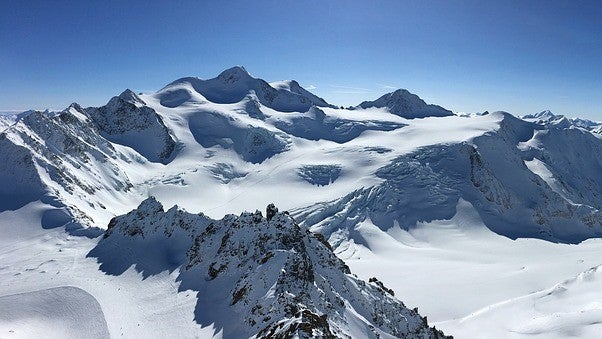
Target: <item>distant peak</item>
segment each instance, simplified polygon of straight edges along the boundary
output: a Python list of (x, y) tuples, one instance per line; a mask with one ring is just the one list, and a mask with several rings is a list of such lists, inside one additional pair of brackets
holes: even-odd
[(392, 98), (411, 98), (415, 100), (418, 100), (423, 101), (417, 95), (410, 92), (406, 89), (398, 89), (394, 91), (387, 94), (384, 94)]
[(239, 102), (250, 95), (254, 96), (261, 105), (283, 112), (306, 112), (313, 105), (324, 107), (334, 107), (321, 98), (301, 87), (297, 81), (290, 80), (268, 83), (264, 79), (252, 77), (243, 66), (235, 66), (221, 72), (217, 77), (205, 80), (191, 77), (176, 80), (159, 91), (162, 100), (168, 105), (174, 106), (169, 99), (175, 95), (175, 91), (179, 91), (180, 97), (185, 100), (177, 104), (179, 105), (191, 98), (186, 92), (182, 93), (182, 87), (184, 86), (203, 96), (209, 102), (221, 104), (230, 104)]
[(406, 89), (398, 89), (393, 92), (389, 93), (392, 95), (414, 95), (411, 93)]
[(453, 112), (436, 105), (428, 104), (417, 95), (412, 93), (405, 89), (398, 89), (394, 91), (383, 95), (375, 101), (364, 101), (357, 107), (365, 109), (373, 107), (382, 108), (386, 108), (393, 114), (406, 118), (442, 117), (453, 115)]
[(135, 103), (142, 103), (142, 100), (138, 97), (139, 96), (129, 89), (124, 90), (119, 96), (119, 98), (125, 101)]
[(83, 110), (83, 109), (78, 103), (74, 102), (72, 103), (68, 106), (66, 110), (70, 110), (72, 108), (76, 110), (77, 111), (82, 112)]
[(295, 80), (286, 80), (283, 82), (288, 83), (289, 86), (294, 87), (301, 87), (299, 83)]
[(548, 110), (544, 110), (540, 112), (536, 114), (535, 113), (535, 117), (541, 118), (542, 117), (556, 117), (556, 116), (552, 111)]
[(129, 89), (127, 89), (118, 96), (113, 97), (107, 104), (107, 106), (112, 107), (118, 107), (124, 104), (123, 102), (129, 103), (139, 107), (147, 104), (137, 95)]
[(234, 82), (242, 78), (252, 78), (251, 76), (243, 66), (235, 66), (233, 67), (225, 70), (221, 72), (218, 76), (218, 78), (223, 80), (227, 82)]
[(137, 210), (143, 211), (154, 212), (163, 212), (163, 206), (159, 201), (158, 202), (154, 196), (150, 196), (141, 202), (138, 207)]
[(548, 121), (551, 120), (560, 119), (564, 117), (563, 115), (557, 115), (552, 112), (553, 111), (547, 110), (540, 111), (542, 112), (523, 116), (522, 118), (525, 119), (529, 120), (530, 119), (534, 120), (535, 119)]
[(225, 70), (224, 72), (228, 71), (235, 72), (242, 72), (248, 74), (249, 74), (247, 70), (246, 70), (244, 66), (237, 65)]

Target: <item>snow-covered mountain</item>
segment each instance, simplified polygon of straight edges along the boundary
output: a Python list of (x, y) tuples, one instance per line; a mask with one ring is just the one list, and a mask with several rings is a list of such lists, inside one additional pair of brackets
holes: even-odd
[(0, 131), (2, 131), (11, 125), (15, 123), (18, 118), (18, 114), (12, 113), (0, 113)]
[[(138, 95), (128, 89), (102, 107), (81, 108), (77, 103), (60, 112), (26, 112), (5, 123), (0, 136), (0, 151), (5, 157), (0, 166), (0, 232), (7, 233), (1, 258), (0, 279), (10, 282), (0, 295), (44, 289), (44, 296), (66, 291), (55, 287), (74, 286), (81, 289), (81, 305), (88, 305), (92, 294), (103, 309), (112, 309), (105, 324), (110, 335), (148, 336), (162, 331), (156, 323), (164, 321), (190, 335), (237, 337), (301, 333), (365, 336), (402, 336), (417, 331), (431, 336), (441, 334), (426, 327), (418, 315), (390, 296), (390, 292), (444, 326), (468, 337), (473, 327), (460, 327), (455, 321), (476, 310), (548, 287), (602, 262), (596, 262), (597, 240), (602, 234), (602, 126), (587, 120), (569, 119), (546, 112), (520, 118), (504, 112), (459, 116), (402, 89), (349, 109), (340, 109), (309, 92), (294, 81), (268, 82), (250, 75), (243, 67), (234, 67), (211, 79), (181, 78), (154, 93)], [(269, 218), (246, 212), (273, 202), (291, 215), (279, 213)], [(47, 270), (48, 265), (70, 274), (42, 282), (30, 274)], [(131, 308), (122, 307), (111, 295), (118, 285), (132, 302)], [(147, 313), (153, 298), (164, 300), (160, 315)], [(144, 325), (140, 327), (121, 320), (123, 308)], [(51, 235), (64, 250), (58, 252), (44, 240)], [(563, 253), (558, 271), (550, 264), (556, 253)], [(491, 255), (489, 247), (512, 253), (517, 256)], [(157, 290), (151, 299), (137, 290)], [(93, 276), (104, 285), (90, 284), (85, 276)], [(363, 280), (349, 274), (344, 265), (350, 266)], [(473, 294), (476, 288), (485, 291), (478, 298)], [(164, 212), (162, 206), (182, 206)], [(196, 291), (192, 302), (188, 291)]]
[(385, 108), (392, 113), (408, 119), (430, 117), (441, 117), (454, 115), (452, 114), (454, 113), (437, 105), (427, 104), (416, 95), (404, 89), (399, 89), (395, 91), (384, 95), (374, 101), (366, 101), (357, 106), (357, 108), (367, 109), (368, 108)]
[(580, 128), (591, 131), (599, 130), (602, 126), (602, 122), (597, 122), (590, 120), (578, 118), (568, 118), (562, 115), (557, 115), (548, 110), (543, 111), (535, 114), (524, 115), (522, 119), (542, 125), (549, 126), (553, 126), (561, 128), (568, 128), (572, 126)]
[(101, 132), (102, 136), (111, 142), (131, 147), (148, 160), (154, 162), (167, 163), (173, 155), (176, 147), (176, 143), (159, 115), (135, 94), (130, 90), (126, 90), (118, 96), (114, 97), (104, 106), (97, 108), (90, 108), (86, 110)]
[(374, 174), (384, 181), (374, 186), (357, 190), (337, 200), (318, 203), (308, 208), (302, 207), (294, 212), (300, 222), (322, 232), (334, 243), (367, 218), (385, 231), (398, 224), (403, 230), (413, 228), (420, 222), (451, 218), (455, 214), (457, 201), (461, 198), (473, 204), (488, 227), (495, 232), (512, 238), (533, 237), (554, 241), (577, 242), (602, 235), (602, 182), (599, 175), (602, 171), (602, 143), (590, 133), (575, 129), (555, 129), (546, 130), (502, 112), (490, 114), (500, 123), (497, 130), (460, 143), (426, 146), (393, 159), (389, 164), (378, 169)]
[(267, 107), (283, 112), (300, 111), (307, 111), (312, 105), (326, 107), (331, 106), (322, 99), (305, 90), (295, 81), (277, 82), (272, 85), (261, 79), (252, 77), (243, 67), (235, 66), (222, 72), (215, 78), (207, 80), (189, 77), (176, 80), (165, 87), (158, 92), (161, 104), (167, 107), (174, 107), (189, 103), (208, 101), (220, 104), (230, 104), (239, 102), (247, 96)]
[(120, 275), (132, 265), (146, 277), (167, 270), (172, 271), (180, 267), (180, 289), (199, 291), (194, 320), (201, 324), (214, 324), (227, 338), (274, 338), (353, 337), (376, 338), (392, 336), (401, 337), (440, 338), (444, 334), (426, 326), (426, 320), (394, 298), (391, 292), (376, 279), (366, 283), (350, 273), (349, 268), (333, 252), (329, 244), (321, 237), (300, 226), (285, 212), (280, 212), (272, 205), (268, 206), (265, 217), (260, 212), (229, 215), (220, 220), (214, 220), (202, 215), (186, 213), (175, 206), (167, 211), (153, 198), (148, 198), (136, 209), (123, 216), (113, 218), (103, 238), (89, 255), (98, 258), (101, 270), (114, 275)]
[(3, 184), (0, 189), (0, 210), (10, 210), (18, 208), (32, 201), (40, 200), (57, 208), (48, 219), (48, 228), (57, 221), (59, 226), (75, 217), (76, 223), (87, 227), (98, 226), (90, 216), (90, 209), (99, 209), (106, 210), (102, 202), (123, 192), (127, 192), (131, 187), (128, 177), (120, 165), (128, 157), (116, 149), (112, 143), (101, 136), (99, 129), (92, 123), (90, 118), (79, 105), (73, 104), (64, 111), (55, 113), (33, 111), (23, 116), (13, 125), (0, 134), (0, 148), (5, 159), (0, 165), (0, 177)]

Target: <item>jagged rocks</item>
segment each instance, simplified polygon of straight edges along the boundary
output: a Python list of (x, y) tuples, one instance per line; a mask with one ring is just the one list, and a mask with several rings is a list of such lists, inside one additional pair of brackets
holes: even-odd
[(276, 208), (274, 204), (269, 204), (266, 209), (266, 217), (269, 222), (278, 212), (278, 209)]
[(92, 119), (98, 126), (103, 136), (112, 142), (131, 147), (151, 162), (168, 163), (176, 147), (176, 143), (159, 114), (151, 108), (134, 93), (130, 89), (117, 96), (112, 98), (107, 105), (97, 108), (88, 108), (87, 111)]
[(337, 180), (341, 173), (341, 166), (337, 164), (331, 164), (329, 165), (304, 165), (298, 169), (298, 175), (304, 180), (313, 185), (321, 186), (325, 186), (330, 184)]
[(364, 332), (375, 338), (385, 333), (399, 337), (439, 338), (444, 334), (429, 327), (415, 311), (407, 308), (392, 296), (392, 292), (377, 283), (366, 283), (351, 275), (347, 266), (336, 257), (324, 240), (300, 226), (286, 212), (281, 212), (271, 203), (266, 210), (267, 219), (259, 212), (243, 213), (239, 216), (229, 215), (220, 220), (212, 220), (202, 215), (195, 215), (173, 208), (165, 212), (156, 200), (149, 198), (134, 211), (114, 219), (106, 236), (88, 255), (98, 258), (103, 270), (111, 274), (119, 274), (132, 264), (145, 276), (180, 267), (180, 288), (199, 291), (195, 318), (197, 322), (223, 329), (223, 337), (298, 338), (324, 337), (328, 338), (356, 336), (348, 324), (362, 324)]
[[(0, 211), (18, 208), (31, 201), (40, 200), (64, 211), (69, 217), (70, 227), (81, 226), (96, 226), (90, 212), (105, 206), (95, 194), (100, 191), (109, 191), (119, 194), (125, 194), (132, 186), (126, 174), (118, 164), (122, 155), (114, 148), (112, 144), (101, 136), (97, 127), (91, 120), (86, 111), (76, 104), (72, 104), (66, 110), (59, 112), (44, 112), (32, 111), (21, 114), (18, 121), (0, 133), (0, 152), (5, 157), (0, 167), (0, 178), (4, 184), (0, 189)], [(101, 211), (102, 215), (109, 216), (111, 212)]]
[[(385, 231), (397, 223), (402, 229), (410, 229), (420, 222), (450, 219), (455, 213), (459, 198), (468, 201), (476, 209), (486, 226), (496, 233), (512, 238), (531, 237), (553, 241), (573, 243), (602, 234), (602, 221), (600, 192), (602, 184), (597, 178), (602, 170), (602, 147), (598, 139), (590, 133), (576, 129), (560, 129), (541, 132), (541, 127), (518, 119), (506, 113), (491, 113), (501, 117), (499, 130), (479, 136), (468, 142), (427, 146), (398, 157), (374, 173), (385, 181), (376, 186), (359, 189), (337, 200), (319, 203), (292, 211), (296, 219), (304, 225), (322, 233), (328, 238), (335, 232), (352, 230), (357, 224), (367, 219)], [(545, 180), (525, 164), (538, 160), (553, 177)], [(574, 141), (565, 145), (567, 139)]]

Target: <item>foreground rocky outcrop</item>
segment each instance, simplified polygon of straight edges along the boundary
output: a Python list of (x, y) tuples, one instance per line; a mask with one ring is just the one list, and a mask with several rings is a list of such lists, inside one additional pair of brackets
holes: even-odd
[(358, 279), (334, 253), (325, 239), (298, 225), (287, 212), (280, 212), (272, 205), (268, 206), (266, 218), (260, 212), (229, 215), (220, 220), (213, 220), (201, 214), (191, 214), (179, 209), (175, 206), (167, 211), (153, 198), (149, 198), (128, 214), (113, 219), (104, 237), (88, 255), (98, 259), (102, 270), (109, 274), (121, 274), (132, 265), (145, 276), (179, 269), (180, 290), (192, 289), (199, 292), (194, 319), (203, 326), (212, 325), (226, 337), (288, 338), (383, 337), (438, 338), (445, 337), (442, 332), (428, 326), (426, 319), (393, 297), (393, 293), (376, 279), (366, 282)]

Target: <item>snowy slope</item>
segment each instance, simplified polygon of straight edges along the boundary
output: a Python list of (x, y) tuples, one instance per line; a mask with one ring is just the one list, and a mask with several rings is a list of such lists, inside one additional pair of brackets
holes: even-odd
[(0, 309), (4, 310), (0, 315), (0, 334), (7, 338), (32, 338), (36, 337), (53, 338), (72, 338), (79, 337), (108, 338), (109, 334), (103, 312), (97, 300), (86, 292), (76, 287), (63, 286), (54, 288), (0, 297)]
[(206, 80), (195, 78), (184, 78), (174, 81), (158, 92), (161, 104), (167, 107), (176, 107), (188, 102), (197, 102), (205, 100), (219, 104), (230, 104), (239, 102), (250, 94), (254, 95), (262, 105), (282, 112), (300, 112), (307, 111), (312, 105), (330, 107), (328, 103), (300, 87), (298, 83), (292, 81), (285, 83), (276, 83), (274, 88), (265, 81), (251, 76), (243, 67), (237, 66), (224, 71), (215, 78)]
[(130, 90), (126, 90), (118, 96), (113, 98), (104, 106), (97, 108), (88, 108), (86, 111), (98, 127), (105, 138), (115, 143), (131, 147), (150, 161), (155, 162), (167, 163), (174, 152), (176, 144), (163, 122), (161, 117), (152, 109), (147, 106), (137, 95)]
[[(456, 321), (445, 324), (450, 328), (462, 328), (462, 331), (477, 331), (484, 326), (493, 329), (490, 333), (491, 337), (497, 336), (506, 337), (536, 336), (544, 338), (593, 337), (598, 336), (601, 330), (602, 316), (602, 306), (599, 300), (599, 290), (601, 286), (600, 266), (594, 266), (571, 278), (558, 283), (548, 288), (486, 307)], [(495, 325), (501, 317), (511, 320), (505, 325), (509, 328), (505, 331)]]
[(15, 123), (18, 117), (18, 114), (14, 113), (6, 113), (0, 112), (0, 132), (4, 130), (11, 125)]
[(118, 196), (126, 194), (132, 186), (123, 168), (122, 163), (134, 161), (135, 155), (120, 152), (113, 144), (101, 136), (99, 131), (82, 108), (74, 104), (64, 111), (55, 113), (43, 112), (30, 112), (13, 125), (0, 134), (0, 148), (5, 157), (0, 166), (0, 177), (3, 183), (0, 189), (0, 210), (16, 209), (32, 201), (41, 200), (56, 207), (56, 211), (48, 215), (46, 228), (73, 222), (73, 226), (96, 226), (111, 215), (106, 206)]
[[(474, 138), (470, 141), (447, 145), (426, 146), (399, 157), (375, 172), (376, 176), (384, 180), (381, 184), (358, 190), (332, 202), (321, 202), (310, 207), (296, 210), (294, 214), (300, 222), (322, 232), (333, 241), (368, 218), (385, 231), (395, 224), (405, 229), (413, 228), (419, 222), (450, 218), (455, 214), (457, 201), (461, 198), (473, 204), (488, 227), (498, 233), (512, 238), (533, 237), (554, 241), (575, 242), (602, 235), (602, 220), (600, 195), (602, 182), (598, 174), (602, 172), (602, 143), (589, 133), (571, 129), (547, 131), (543, 133), (535, 126), (504, 113), (496, 113), (489, 116), (498, 119), (500, 126), (497, 131)], [(541, 178), (541, 173), (535, 172), (524, 163), (538, 158), (542, 162), (547, 162), (554, 176), (568, 190), (567, 194), (559, 194), (552, 183)], [(567, 153), (565, 141), (571, 139), (570, 149)]]
[[(0, 151), (6, 158), (0, 166), (0, 224), (3, 234), (19, 234), (4, 243), (13, 245), (0, 254), (0, 278), (10, 283), (0, 288), (0, 297), (62, 286), (75, 286), (95, 297), (103, 309), (110, 335), (146, 336), (163, 331), (159, 323), (173, 324), (188, 336), (217, 336), (241, 330), (247, 335), (259, 333), (259, 325), (240, 328), (193, 311), (203, 299), (189, 297), (188, 288), (199, 293), (204, 289), (233, 294), (244, 273), (254, 281), (270, 278), (242, 268), (223, 291), (188, 272), (207, 274), (211, 263), (204, 262), (185, 271), (194, 231), (179, 230), (171, 236), (163, 236), (172, 215), (195, 220), (214, 220), (223, 227), (233, 227), (225, 215), (254, 210), (273, 202), (290, 213), (301, 226), (323, 234), (335, 251), (363, 280), (377, 276), (402, 299), (445, 327), (446, 333), (470, 337), (485, 318), (474, 318), (466, 328), (454, 323), (482, 308), (544, 289), (601, 263), (597, 258), (600, 248), (596, 239), (602, 232), (602, 142), (596, 124), (546, 113), (521, 119), (502, 112), (459, 117), (402, 89), (353, 109), (338, 109), (291, 81), (268, 83), (252, 76), (241, 67), (233, 67), (213, 79), (182, 78), (154, 93), (137, 95), (128, 90), (98, 108), (82, 108), (75, 103), (62, 112), (26, 112), (0, 134)], [(111, 235), (105, 239), (74, 237), (99, 235), (113, 217), (130, 211), (151, 194), (165, 206), (179, 205), (191, 213), (205, 213), (206, 218), (173, 209), (153, 217), (163, 220), (150, 238)], [(335, 307), (337, 316), (328, 315), (331, 330), (340, 333), (363, 333), (370, 325), (392, 334), (365, 315), (368, 308), (355, 303), (352, 309)], [(54, 277), (56, 282), (39, 282), (34, 277), (40, 270), (27, 271), (52, 259), (52, 266), (72, 277)], [(109, 296), (117, 285), (132, 303), (129, 307)], [(133, 245), (142, 252), (100, 251), (119, 244)], [(241, 305), (215, 305), (228, 314), (249, 311)], [(280, 313), (289, 326), (309, 319)], [(245, 256), (227, 262), (226, 267), (258, 261)], [(151, 316), (152, 300), (162, 300), (162, 314)], [(126, 308), (143, 328), (120, 319)], [(327, 314), (322, 305), (309, 304), (308, 313)], [(69, 251), (59, 252), (43, 240), (61, 238), (55, 242)], [(94, 247), (106, 257), (83, 258)], [(511, 321), (507, 312), (500, 319), (500, 328)], [(548, 335), (561, 335), (562, 329), (549, 328)], [(514, 303), (512, 307), (527, 312), (525, 303)], [(233, 246), (253, 240), (255, 232)], [(250, 293), (253, 300), (267, 289)], [(96, 287), (87, 276), (104, 283)], [(287, 260), (276, 261), (277, 272)], [(263, 219), (254, 227), (271, 225)], [(36, 229), (30, 237), (19, 232)], [(138, 290), (154, 291), (148, 298)], [(333, 278), (345, 287), (346, 279)], [(203, 254), (225, 260), (213, 252)], [(119, 228), (131, 230), (134, 223)], [(36, 256), (24, 249), (35, 248)], [(71, 235), (61, 233), (63, 225)], [(281, 258), (295, 258), (287, 252)], [(208, 245), (206, 251), (219, 250)]]

